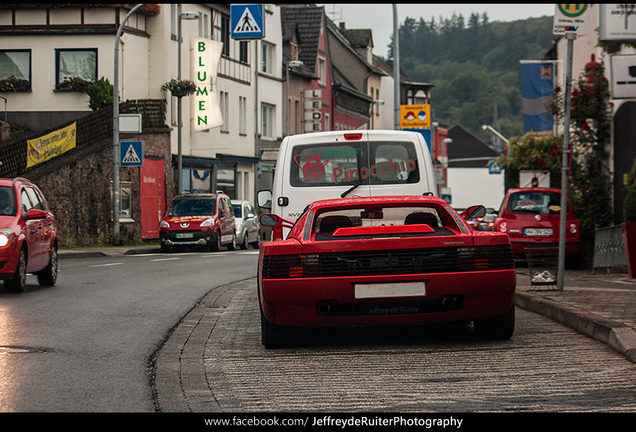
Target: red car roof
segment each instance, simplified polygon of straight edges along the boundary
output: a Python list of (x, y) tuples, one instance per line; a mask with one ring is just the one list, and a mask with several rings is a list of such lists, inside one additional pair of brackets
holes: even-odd
[(431, 203), (444, 205), (447, 204), (443, 199), (432, 196), (379, 196), (365, 197), (341, 198), (316, 201), (310, 204), (310, 209), (315, 210), (320, 208), (368, 205), (404, 204), (424, 204)]

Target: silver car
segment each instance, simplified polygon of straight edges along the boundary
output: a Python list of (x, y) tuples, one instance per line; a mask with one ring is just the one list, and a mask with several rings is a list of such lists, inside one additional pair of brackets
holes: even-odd
[(259, 224), (256, 212), (249, 201), (239, 200), (232, 200), (231, 202), (234, 210), (235, 218), (236, 242), (243, 249), (247, 249), (249, 244), (253, 246), (256, 249), (260, 247), (260, 224)]

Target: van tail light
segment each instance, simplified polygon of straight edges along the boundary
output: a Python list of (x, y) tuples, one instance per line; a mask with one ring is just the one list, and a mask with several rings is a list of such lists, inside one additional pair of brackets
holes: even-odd
[(362, 133), (346, 133), (344, 134), (345, 140), (361, 140), (362, 136)]

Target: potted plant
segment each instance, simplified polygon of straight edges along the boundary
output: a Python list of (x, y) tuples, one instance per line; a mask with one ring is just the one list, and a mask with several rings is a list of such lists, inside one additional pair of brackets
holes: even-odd
[(64, 77), (63, 81), (57, 86), (58, 90), (70, 91), (81, 92), (86, 92), (87, 86), (93, 81), (87, 81), (81, 78), (77, 77)]
[(85, 92), (89, 97), (89, 107), (94, 111), (113, 105), (114, 93), (114, 86), (105, 77), (101, 77), (97, 82), (88, 84)]
[(187, 80), (180, 80), (172, 79), (172, 80), (162, 85), (161, 89), (164, 91), (170, 91), (173, 96), (178, 97), (188, 96), (194, 94), (198, 88), (194, 82)]
[(636, 278), (636, 159), (628, 175), (627, 194), (624, 203), (623, 213), (624, 221), (621, 225), (627, 264), (629, 274), (631, 278)]
[(29, 88), (29, 82), (25, 80), (17, 78), (13, 75), (4, 79), (0, 80), (0, 91), (5, 92), (18, 92), (27, 91)]

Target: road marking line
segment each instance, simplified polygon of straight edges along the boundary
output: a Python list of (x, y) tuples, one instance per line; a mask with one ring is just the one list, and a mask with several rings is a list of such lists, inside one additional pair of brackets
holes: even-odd
[(175, 260), (179, 260), (182, 258), (178, 257), (173, 257), (175, 258), (169, 258), (157, 259), (149, 260), (153, 262), (164, 261)]
[(88, 266), (91, 267), (101, 267), (112, 266), (121, 265), (124, 263), (111, 263), (107, 264), (95, 265)]

